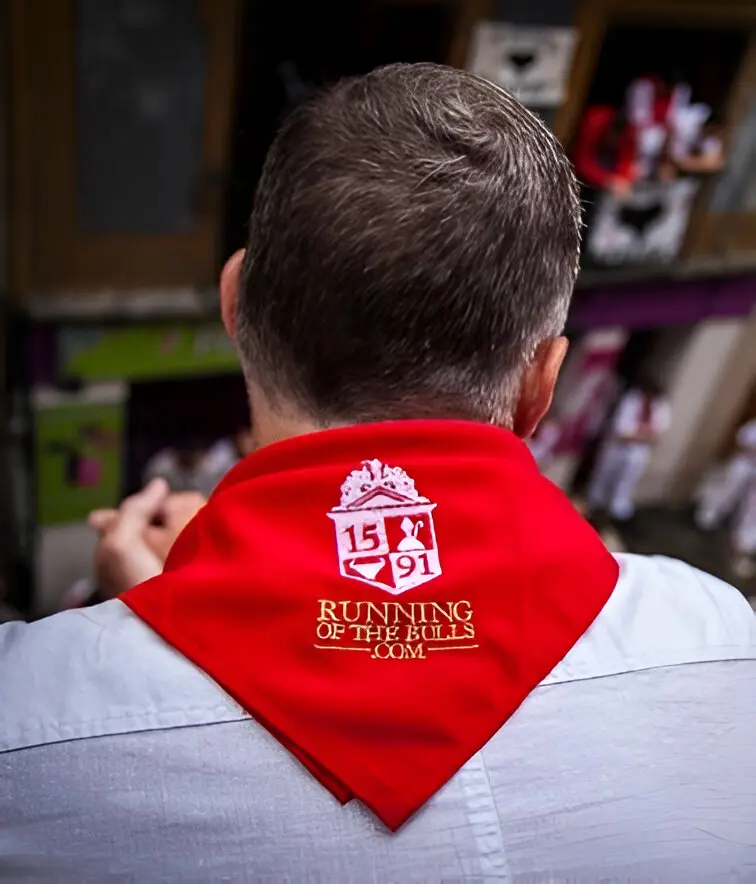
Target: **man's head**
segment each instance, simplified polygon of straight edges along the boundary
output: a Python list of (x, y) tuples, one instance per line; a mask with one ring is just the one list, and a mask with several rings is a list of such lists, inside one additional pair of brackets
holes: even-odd
[(340, 83), (299, 107), (287, 118), (270, 149), (256, 195), (245, 258), (236, 255), (225, 268), (221, 287), (225, 322), (237, 340), (250, 385), (273, 410), (301, 413), (316, 427), (375, 420), (429, 417), (472, 419), (510, 427), (529, 435), (548, 406), (565, 345), (558, 338), (564, 325), (578, 266), (581, 213), (575, 178), (560, 146), (541, 122), (504, 90), (469, 73), (430, 64), (389, 66)]

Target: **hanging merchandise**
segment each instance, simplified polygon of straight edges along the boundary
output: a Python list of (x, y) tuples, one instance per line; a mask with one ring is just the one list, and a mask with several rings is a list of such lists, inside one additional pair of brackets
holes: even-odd
[(685, 174), (719, 171), (723, 164), (723, 151), (719, 128), (710, 123), (713, 108), (702, 102), (691, 102), (692, 88), (686, 81), (670, 83), (655, 75), (645, 75), (631, 80), (619, 107), (602, 104), (589, 104), (583, 117), (574, 152), (575, 167), (581, 179), (591, 187), (611, 190), (619, 199), (626, 198), (635, 184), (651, 181), (672, 181)]
[(471, 71), (492, 81), (512, 92), (523, 104), (536, 107), (554, 107), (562, 102), (571, 65), (577, 31), (571, 27), (545, 27), (485, 21), (478, 24), (473, 35), (468, 67)]
[(678, 256), (687, 228), (693, 201), (699, 187), (699, 181), (686, 178), (675, 181), (638, 183), (623, 200), (610, 191), (598, 194), (592, 223), (586, 238), (586, 256), (595, 263), (606, 265), (623, 265), (631, 263), (670, 263)]
[(702, 177), (720, 171), (724, 165), (724, 127), (721, 122), (744, 45), (743, 33), (726, 31), (716, 32), (679, 28), (648, 28), (619, 26), (608, 30), (598, 61), (594, 78), (571, 150), (576, 172), (584, 186), (587, 226), (585, 257), (587, 264), (610, 266), (671, 263), (679, 256), (694, 202)]

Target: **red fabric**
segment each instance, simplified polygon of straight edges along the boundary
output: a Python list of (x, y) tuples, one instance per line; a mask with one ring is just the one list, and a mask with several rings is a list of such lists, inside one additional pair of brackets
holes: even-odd
[(588, 107), (585, 111), (577, 138), (573, 159), (576, 171), (581, 180), (593, 187), (608, 188), (615, 179), (623, 179), (631, 182), (634, 178), (635, 140), (633, 129), (629, 124), (619, 137), (616, 162), (613, 168), (608, 168), (600, 162), (598, 158), (602, 151), (602, 144), (618, 114), (617, 109), (607, 106), (598, 105)]
[[(261, 449), (236, 467), (177, 541), (162, 575), (126, 593), (121, 599), (163, 638), (212, 677), (280, 741), (343, 803), (356, 796), (393, 831), (425, 803), (507, 720), (583, 634), (611, 596), (619, 567), (596, 535), (553, 484), (541, 477), (525, 445), (508, 432), (473, 423), (415, 421), (357, 426), (292, 439)], [(387, 518), (387, 543), (423, 544), (419, 561), (436, 547), (442, 574), (398, 595), (340, 574), (333, 508), (340, 506), (340, 487), (350, 473), (372, 458), (402, 469), (414, 480), (417, 493), (428, 500), (422, 526)], [(365, 619), (377, 610), (389, 620), (370, 641), (358, 641)], [(317, 637), (333, 628), (333, 611), (345, 632), (332, 640)], [(373, 655), (382, 637), (383, 656), (391, 646), (404, 659), (379, 659)], [(405, 619), (430, 627), (421, 641)], [(370, 547), (373, 526), (367, 526), (362, 537)], [(397, 616), (401, 624), (394, 634), (385, 632)], [(368, 644), (368, 652), (343, 650)], [(348, 527), (339, 542), (350, 544)]]

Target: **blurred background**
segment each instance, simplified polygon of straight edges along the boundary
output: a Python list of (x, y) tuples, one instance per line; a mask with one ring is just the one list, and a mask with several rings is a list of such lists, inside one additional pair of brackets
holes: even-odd
[(238, 364), (218, 322), (216, 280), (224, 259), (244, 242), (246, 220), (266, 149), (282, 117), (315, 88), (386, 62), (431, 61), (466, 67), (512, 90), (550, 126), (569, 151), (585, 189), (586, 219), (583, 264), (568, 329), (573, 345), (551, 416), (532, 445), (543, 470), (588, 512), (612, 549), (678, 556), (756, 594), (756, 319), (756, 4), (751, 0), (333, 0), (327, 4), (262, 0), (0, 0), (0, 254), (3, 435), (0, 458), (0, 598), (8, 616), (38, 617), (66, 605), (71, 588), (88, 575), (94, 539), (84, 521), (92, 507), (114, 506), (149, 475), (167, 475), (174, 487), (207, 490), (244, 450), (249, 419)]

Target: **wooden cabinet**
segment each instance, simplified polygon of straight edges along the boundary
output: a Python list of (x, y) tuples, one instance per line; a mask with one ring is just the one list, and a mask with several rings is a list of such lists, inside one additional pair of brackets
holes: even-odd
[[(726, 88), (724, 101), (718, 100), (717, 118), (724, 130), (725, 167), (722, 173), (701, 178), (677, 264), (724, 266), (756, 262), (756, 4), (747, 0), (726, 0), (716, 3), (705, 0), (582, 0), (578, 9), (579, 38), (568, 90), (569, 97), (560, 110), (555, 123), (555, 131), (568, 149), (574, 146), (584, 111), (596, 82), (599, 58), (608, 34), (621, 28), (674, 29), (677, 36), (670, 43), (670, 57), (686, 39), (686, 31), (709, 35), (714, 38), (725, 33), (741, 35), (742, 50), (733, 55), (733, 71)], [(639, 59), (643, 59), (644, 47), (640, 44), (637, 49)]]

